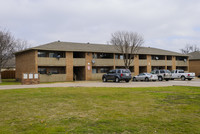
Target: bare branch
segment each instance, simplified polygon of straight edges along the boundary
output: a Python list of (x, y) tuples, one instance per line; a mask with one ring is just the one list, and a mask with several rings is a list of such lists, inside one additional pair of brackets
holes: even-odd
[(115, 46), (116, 50), (123, 54), (124, 56), (124, 60), (125, 68), (129, 68), (130, 64), (131, 64), (133, 60), (134, 59), (130, 56), (136, 54), (137, 52), (144, 42), (144, 40), (142, 36), (137, 33), (121, 31), (119, 31), (114, 33), (113, 32), (110, 43)]

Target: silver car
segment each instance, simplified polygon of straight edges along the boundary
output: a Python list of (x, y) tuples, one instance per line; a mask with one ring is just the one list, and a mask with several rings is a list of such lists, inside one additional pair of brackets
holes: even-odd
[(146, 73), (141, 73), (138, 75), (133, 77), (133, 81), (151, 81), (149, 80), (154, 81), (158, 80), (158, 76), (156, 74)]

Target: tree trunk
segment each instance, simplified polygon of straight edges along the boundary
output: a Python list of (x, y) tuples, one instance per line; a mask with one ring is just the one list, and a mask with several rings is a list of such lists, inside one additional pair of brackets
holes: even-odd
[[(2, 83), (1, 76), (1, 72), (0, 73), (0, 83)], [(1, 69), (0, 67), (0, 72), (1, 70)]]

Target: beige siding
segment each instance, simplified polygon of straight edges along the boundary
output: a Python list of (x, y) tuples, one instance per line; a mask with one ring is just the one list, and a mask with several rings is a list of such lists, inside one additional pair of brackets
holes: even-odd
[[(124, 60), (122, 59), (116, 59), (115, 61), (115, 65), (118, 66), (124, 66)], [(132, 66), (134, 65), (134, 61), (130, 61), (133, 62), (129, 65)]]
[(66, 59), (64, 58), (58, 58), (60, 59), (55, 58), (43, 57), (38, 57), (38, 66), (66, 66)]
[(73, 65), (76, 66), (85, 66), (85, 58), (74, 58), (73, 61)]
[(147, 60), (139, 60), (139, 66), (147, 66)]
[(176, 66), (187, 66), (189, 64), (187, 62), (189, 61), (184, 62), (186, 61), (176, 61)]
[(114, 59), (94, 59), (95, 63), (94, 62), (93, 66), (114, 66)]
[(102, 78), (103, 74), (106, 74), (104, 73), (94, 73), (96, 74), (92, 74), (92, 80), (102, 80)]
[(154, 66), (165, 66), (165, 60), (151, 60), (151, 65)]
[(172, 66), (172, 60), (167, 60), (166, 63), (167, 66)]
[(40, 82), (57, 82), (66, 81), (66, 74), (51, 74), (53, 75), (40, 74)]

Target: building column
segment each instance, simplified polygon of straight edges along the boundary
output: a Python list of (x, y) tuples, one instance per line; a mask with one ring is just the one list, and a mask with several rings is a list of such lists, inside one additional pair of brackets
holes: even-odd
[(175, 70), (176, 68), (176, 56), (172, 56), (172, 70)]
[(91, 80), (92, 78), (92, 53), (90, 53), (86, 52), (85, 55), (85, 80)]
[(135, 76), (139, 74), (139, 55), (134, 55), (134, 74)]
[(151, 55), (147, 55), (147, 73), (150, 73), (152, 69), (151, 68)]
[(66, 81), (73, 81), (73, 52), (66, 52)]
[(167, 56), (165, 56), (165, 70), (167, 70)]
[(115, 52), (113, 55), (113, 69), (116, 69), (115, 60)]

